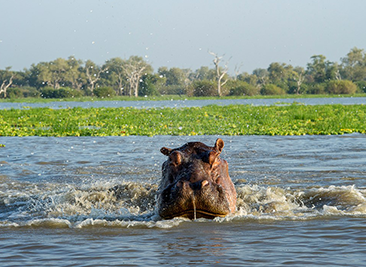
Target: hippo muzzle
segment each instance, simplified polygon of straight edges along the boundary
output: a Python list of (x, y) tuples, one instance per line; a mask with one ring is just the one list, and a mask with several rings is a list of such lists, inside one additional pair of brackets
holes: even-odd
[(162, 170), (162, 179), (159, 187), (158, 204), (158, 211), (160, 216), (165, 219), (170, 219), (176, 217), (186, 217), (191, 219), (203, 217), (206, 218), (223, 217), (236, 211), (236, 193), (235, 188), (229, 176), (227, 162), (219, 157), (224, 145), (223, 139), (218, 138), (214, 147), (210, 147), (200, 142), (191, 142), (186, 144), (181, 147), (174, 149), (164, 147), (160, 150), (164, 155), (168, 156), (168, 160), (163, 163)]

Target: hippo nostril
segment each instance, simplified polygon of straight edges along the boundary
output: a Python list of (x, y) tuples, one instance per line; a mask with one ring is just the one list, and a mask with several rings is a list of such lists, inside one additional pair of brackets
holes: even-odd
[(178, 181), (175, 186), (178, 190), (186, 190), (190, 187), (190, 183), (186, 181)]

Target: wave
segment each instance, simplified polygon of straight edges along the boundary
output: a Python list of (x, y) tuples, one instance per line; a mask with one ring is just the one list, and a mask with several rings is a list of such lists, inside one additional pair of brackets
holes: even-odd
[[(107, 182), (103, 181), (79, 186), (72, 184), (53, 183), (37, 184), (29, 182), (19, 182), (2, 177), (0, 187), (0, 227), (40, 227), (63, 228), (113, 227), (130, 228), (170, 228), (191, 220), (180, 218), (169, 220), (161, 220), (155, 211), (157, 185), (149, 183), (124, 181), (113, 185), (112, 181)], [(352, 186), (334, 186), (297, 189), (239, 183), (236, 187), (237, 195), (237, 212), (224, 218), (216, 218), (212, 221), (218, 222), (256, 220), (305, 220), (330, 216), (366, 216), (366, 190)], [(207, 221), (207, 219), (198, 219), (197, 221)]]

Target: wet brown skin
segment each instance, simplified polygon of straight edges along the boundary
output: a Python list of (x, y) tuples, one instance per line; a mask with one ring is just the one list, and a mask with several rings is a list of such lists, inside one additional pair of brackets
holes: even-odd
[(169, 158), (162, 164), (162, 179), (159, 186), (158, 205), (158, 211), (160, 216), (164, 219), (170, 219), (176, 217), (186, 217), (192, 219), (201, 217), (206, 218), (223, 217), (236, 211), (236, 190), (229, 176), (228, 169), (228, 163), (219, 157), (224, 145), (223, 140), (219, 138), (213, 147), (208, 146), (200, 142), (190, 142), (178, 148), (172, 149), (164, 147), (160, 151)]

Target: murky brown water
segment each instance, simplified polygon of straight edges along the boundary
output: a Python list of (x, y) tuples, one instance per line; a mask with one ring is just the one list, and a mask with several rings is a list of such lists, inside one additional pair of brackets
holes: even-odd
[[(167, 136), (147, 137), (73, 137), (69, 138), (15, 137), (0, 137), (0, 143), (7, 146), (0, 149), (0, 266), (149, 266), (166, 265), (173, 266), (192, 265), (241, 266), (317, 266), (321, 265), (340, 266), (363, 266), (366, 253), (366, 135), (355, 134), (342, 136), (312, 136), (290, 137), (244, 136), (233, 137), (223, 136), (225, 147), (222, 155), (229, 163), (229, 170), (238, 194), (238, 210), (233, 216), (211, 220), (202, 219), (191, 221), (182, 219), (162, 220), (155, 214), (155, 196), (161, 165), (165, 158), (159, 151), (161, 146), (177, 147), (189, 141), (201, 141), (211, 145), (218, 136), (178, 137)], [(117, 195), (109, 189), (117, 185), (119, 189)]]

